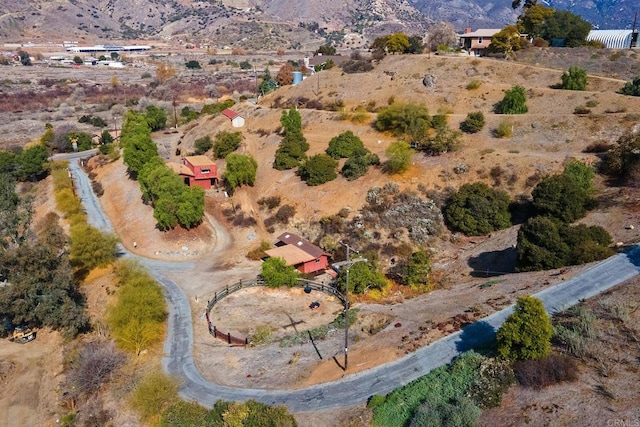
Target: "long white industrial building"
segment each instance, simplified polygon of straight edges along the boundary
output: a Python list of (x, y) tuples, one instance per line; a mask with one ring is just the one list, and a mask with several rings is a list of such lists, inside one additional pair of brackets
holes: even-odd
[(148, 45), (128, 45), (124, 46), (108, 45), (97, 45), (93, 46), (77, 46), (67, 47), (66, 50), (67, 52), (78, 53), (86, 53), (109, 52), (128, 52), (143, 51), (150, 50), (152, 47)]

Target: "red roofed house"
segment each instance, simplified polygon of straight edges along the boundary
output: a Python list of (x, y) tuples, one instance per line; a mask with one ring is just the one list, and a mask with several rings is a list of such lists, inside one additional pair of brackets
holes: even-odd
[(206, 156), (202, 155), (196, 156), (187, 156), (182, 158), (182, 163), (180, 164), (170, 162), (166, 165), (182, 177), (184, 178), (185, 184), (191, 186), (196, 185), (206, 190), (210, 189), (215, 183), (218, 178), (216, 164)]
[(325, 253), (322, 249), (314, 245), (310, 242), (292, 233), (286, 233), (278, 236), (275, 248), (264, 251), (270, 257), (276, 257), (283, 258), (288, 266), (292, 265), (299, 271), (306, 274), (327, 269), (328, 265), (329, 254)]
[(229, 109), (225, 109), (220, 113), (231, 120), (232, 126), (233, 127), (243, 127), (245, 123), (245, 119), (236, 112), (233, 110)]

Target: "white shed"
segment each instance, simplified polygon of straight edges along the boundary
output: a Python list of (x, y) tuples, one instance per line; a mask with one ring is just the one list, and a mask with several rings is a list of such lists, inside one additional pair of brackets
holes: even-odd
[(229, 109), (225, 109), (220, 113), (231, 120), (232, 127), (243, 127), (245, 123), (245, 119), (236, 112), (233, 110)]

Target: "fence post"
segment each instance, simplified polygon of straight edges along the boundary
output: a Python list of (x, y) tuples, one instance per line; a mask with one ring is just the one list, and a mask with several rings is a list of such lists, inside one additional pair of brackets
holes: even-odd
[(228, 344), (231, 344), (231, 335), (229, 331), (227, 334), (227, 338)]
[(217, 337), (217, 330), (215, 324), (213, 327), (213, 333), (214, 337), (218, 338)]

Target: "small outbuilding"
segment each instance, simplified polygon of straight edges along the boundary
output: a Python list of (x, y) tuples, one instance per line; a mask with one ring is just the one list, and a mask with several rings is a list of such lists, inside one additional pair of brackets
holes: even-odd
[(226, 109), (221, 112), (221, 114), (231, 120), (232, 127), (243, 127), (245, 124), (245, 119), (241, 116), (235, 111), (231, 109)]
[(278, 257), (284, 259), (287, 266), (293, 266), (299, 271), (304, 274), (313, 273), (326, 270), (328, 266), (329, 255), (320, 248), (308, 241), (293, 233), (287, 232), (279, 235), (275, 244), (275, 248), (264, 251), (270, 257)]

